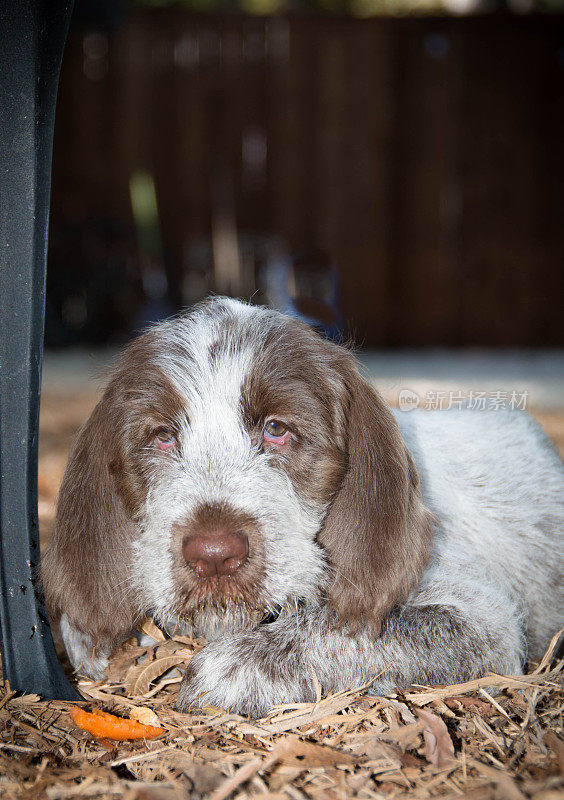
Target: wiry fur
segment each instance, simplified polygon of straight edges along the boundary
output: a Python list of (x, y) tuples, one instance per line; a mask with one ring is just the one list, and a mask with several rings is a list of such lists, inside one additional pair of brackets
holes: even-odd
[[(112, 649), (147, 612), (164, 624), (185, 626), (214, 640), (192, 660), (179, 693), (179, 709), (208, 703), (258, 715), (275, 703), (315, 699), (316, 679), (327, 692), (376, 679), (374, 688), (381, 693), (406, 684), (457, 681), (489, 671), (518, 672), (527, 653), (537, 658), (563, 620), (564, 470), (554, 448), (531, 418), (519, 412), (416, 412), (394, 415), (360, 375), (350, 353), (321, 339), (305, 326), (275, 312), (220, 298), (201, 304), (193, 312), (155, 326), (129, 346), (115, 368), (106, 391), (75, 444), (61, 488), (54, 536), (43, 559), (42, 576), (49, 612), (58, 618), (73, 666), (91, 675), (101, 676)], [(248, 560), (233, 574), (202, 578), (184, 561), (183, 540), (218, 527), (233, 531), (249, 542)], [(278, 450), (264, 445), (262, 433), (267, 416), (283, 420), (293, 432), (290, 444)], [(163, 426), (175, 432), (176, 450), (164, 453), (154, 446), (155, 431)], [(279, 618), (267, 625), (260, 621), (282, 607)]]

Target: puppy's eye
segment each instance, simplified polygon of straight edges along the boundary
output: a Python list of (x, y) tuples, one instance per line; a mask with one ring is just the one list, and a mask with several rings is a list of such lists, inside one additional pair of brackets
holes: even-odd
[(282, 445), (286, 443), (290, 435), (290, 431), (285, 424), (275, 419), (271, 419), (266, 422), (263, 432), (263, 438), (265, 442), (274, 443), (272, 444)]
[(157, 448), (164, 451), (168, 451), (173, 450), (176, 446), (176, 438), (173, 431), (164, 427), (157, 430), (154, 435), (154, 443)]

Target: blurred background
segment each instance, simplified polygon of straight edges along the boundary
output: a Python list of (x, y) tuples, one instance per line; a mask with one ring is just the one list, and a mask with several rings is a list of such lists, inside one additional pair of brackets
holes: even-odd
[(215, 291), (280, 305), (287, 303), (366, 347), (476, 346), (564, 347), (564, 18), (548, 12), (564, 10), (564, 0), (194, 0), (189, 2), (78, 0), (62, 69), (55, 135), (48, 282), (47, 346), (117, 343), (129, 337), (132, 330)]
[(216, 291), (275, 306), (306, 318), (332, 338), (356, 341), (367, 372), (392, 403), (430, 408), (452, 406), (461, 391), (468, 406), (480, 392), (488, 405), (529, 407), (559, 444), (564, 444), (564, 20), (564, 0), (137, 0), (78, 0), (63, 62), (56, 122), (53, 168), (42, 430), (43, 458), (44, 497), (52, 501), (71, 437), (94, 403), (97, 371), (141, 327)]

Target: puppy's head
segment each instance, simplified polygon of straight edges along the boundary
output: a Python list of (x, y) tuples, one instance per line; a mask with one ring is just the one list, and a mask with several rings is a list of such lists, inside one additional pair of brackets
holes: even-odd
[(322, 340), (307, 327), (280, 314), (224, 299), (213, 299), (186, 315), (155, 326), (129, 346), (115, 369), (104, 396), (78, 438), (61, 488), (55, 532), (42, 569), (47, 602), (54, 613), (64, 613), (95, 639), (122, 636), (141, 614), (151, 611), (158, 619), (184, 618), (205, 634), (257, 624), (265, 614), (299, 599), (329, 601), (343, 622), (367, 621), (377, 626), (382, 616), (414, 587), (428, 558), (430, 523), (418, 492), (418, 479), (394, 419), (380, 397), (360, 376), (352, 356), (342, 348)]

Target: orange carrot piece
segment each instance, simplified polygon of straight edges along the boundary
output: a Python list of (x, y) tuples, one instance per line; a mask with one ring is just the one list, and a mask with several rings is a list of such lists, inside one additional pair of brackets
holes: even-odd
[(154, 738), (166, 732), (161, 728), (142, 724), (134, 720), (124, 719), (97, 709), (92, 713), (87, 712), (75, 706), (70, 709), (70, 715), (74, 723), (80, 728), (90, 733), (97, 738), (114, 740), (145, 739)]

